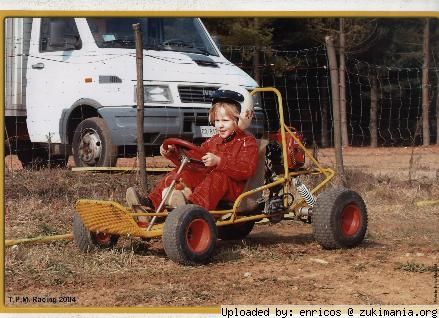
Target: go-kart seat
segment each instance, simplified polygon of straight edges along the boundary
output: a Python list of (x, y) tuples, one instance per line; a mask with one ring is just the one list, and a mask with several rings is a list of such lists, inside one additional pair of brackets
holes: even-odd
[[(254, 174), (248, 179), (244, 187), (243, 193), (261, 186), (264, 184), (265, 178), (265, 163), (266, 147), (268, 144), (268, 140), (264, 139), (257, 139), (258, 151), (258, 160), (256, 170)], [(243, 199), (238, 207), (237, 212), (251, 212), (256, 210), (258, 206), (257, 199), (261, 197), (262, 192), (257, 192), (247, 196)], [(233, 207), (233, 202), (224, 201), (220, 201), (218, 205), (217, 210), (230, 209)]]

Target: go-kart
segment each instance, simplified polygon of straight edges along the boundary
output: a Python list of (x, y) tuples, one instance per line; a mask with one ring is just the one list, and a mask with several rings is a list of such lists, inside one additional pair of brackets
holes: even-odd
[[(168, 158), (178, 166), (177, 175), (165, 194), (157, 211), (135, 211), (114, 201), (78, 200), (75, 207), (77, 212), (73, 219), (73, 239), (81, 251), (88, 251), (95, 248), (108, 248), (114, 246), (120, 236), (138, 237), (145, 240), (162, 237), (165, 252), (170, 259), (181, 264), (190, 265), (208, 262), (213, 255), (217, 239), (228, 240), (242, 239), (251, 232), (256, 222), (266, 219), (274, 223), (287, 219), (298, 219), (312, 224), (314, 237), (324, 249), (348, 248), (355, 247), (363, 241), (367, 228), (367, 211), (365, 203), (358, 193), (343, 187), (332, 187), (322, 191), (336, 175), (331, 168), (324, 168), (304, 146), (302, 135), (294, 129), (286, 126), (284, 122), (281, 93), (276, 88), (258, 88), (251, 92), (272, 92), (276, 94), (279, 112), (280, 130), (269, 135), (267, 139), (258, 140), (259, 147), (257, 171), (247, 182), (243, 193), (233, 202), (221, 202), (216, 210), (208, 211), (198, 205), (188, 204), (169, 210), (165, 204), (183, 169), (206, 169), (201, 160), (203, 154), (198, 146), (184, 140), (171, 138), (164, 141), (164, 149), (172, 145), (174, 150)], [(149, 216), (151, 221), (146, 228), (139, 226), (136, 221), (139, 216)], [(305, 181), (314, 183), (313, 189), (307, 189)], [(305, 157), (311, 161), (305, 168)], [(272, 154), (277, 153), (277, 157)]]

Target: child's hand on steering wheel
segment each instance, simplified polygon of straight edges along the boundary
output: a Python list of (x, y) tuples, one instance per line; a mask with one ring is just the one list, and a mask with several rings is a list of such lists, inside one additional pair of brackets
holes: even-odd
[(221, 158), (212, 153), (208, 152), (207, 154), (202, 157), (202, 160), (205, 166), (207, 167), (211, 167), (219, 165)]

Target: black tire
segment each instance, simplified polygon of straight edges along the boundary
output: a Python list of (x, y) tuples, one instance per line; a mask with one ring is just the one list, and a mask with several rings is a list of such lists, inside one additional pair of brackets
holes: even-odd
[(117, 242), (120, 236), (101, 233), (97, 234), (88, 230), (83, 223), (79, 214), (75, 213), (73, 217), (73, 237), (74, 241), (78, 247), (82, 252), (88, 252), (97, 249), (109, 249), (113, 247)]
[(74, 161), (76, 166), (81, 167), (105, 166), (110, 167), (115, 165), (117, 158), (117, 147), (112, 144), (111, 134), (104, 119), (96, 117), (92, 117), (84, 120), (78, 125), (75, 131), (72, 144)]
[(237, 240), (245, 238), (252, 230), (254, 226), (255, 222), (256, 221), (248, 221), (250, 222), (232, 224), (230, 225), (222, 226), (218, 227), (218, 238), (224, 240)]
[(332, 188), (318, 196), (316, 203), (313, 208), (312, 220), (314, 237), (322, 247), (326, 249), (347, 248), (351, 248), (360, 244), (363, 240), (366, 233), (368, 220), (367, 215), (367, 209), (363, 200), (359, 194), (351, 190), (344, 188)]
[(168, 257), (175, 262), (185, 265), (193, 265), (207, 263), (213, 254), (217, 239), (217, 228), (213, 217), (203, 208), (197, 205), (190, 204), (178, 207), (167, 216), (164, 226), (163, 233), (163, 243), (164, 249)]

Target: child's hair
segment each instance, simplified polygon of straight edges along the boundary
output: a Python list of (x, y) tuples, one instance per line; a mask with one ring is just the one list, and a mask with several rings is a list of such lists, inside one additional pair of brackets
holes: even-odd
[(209, 111), (209, 122), (212, 123), (214, 122), (216, 118), (215, 118), (217, 110), (222, 107), (227, 115), (232, 117), (236, 119), (237, 123), (238, 121), (240, 113), (236, 105), (231, 103), (225, 102), (216, 102), (211, 108)]

